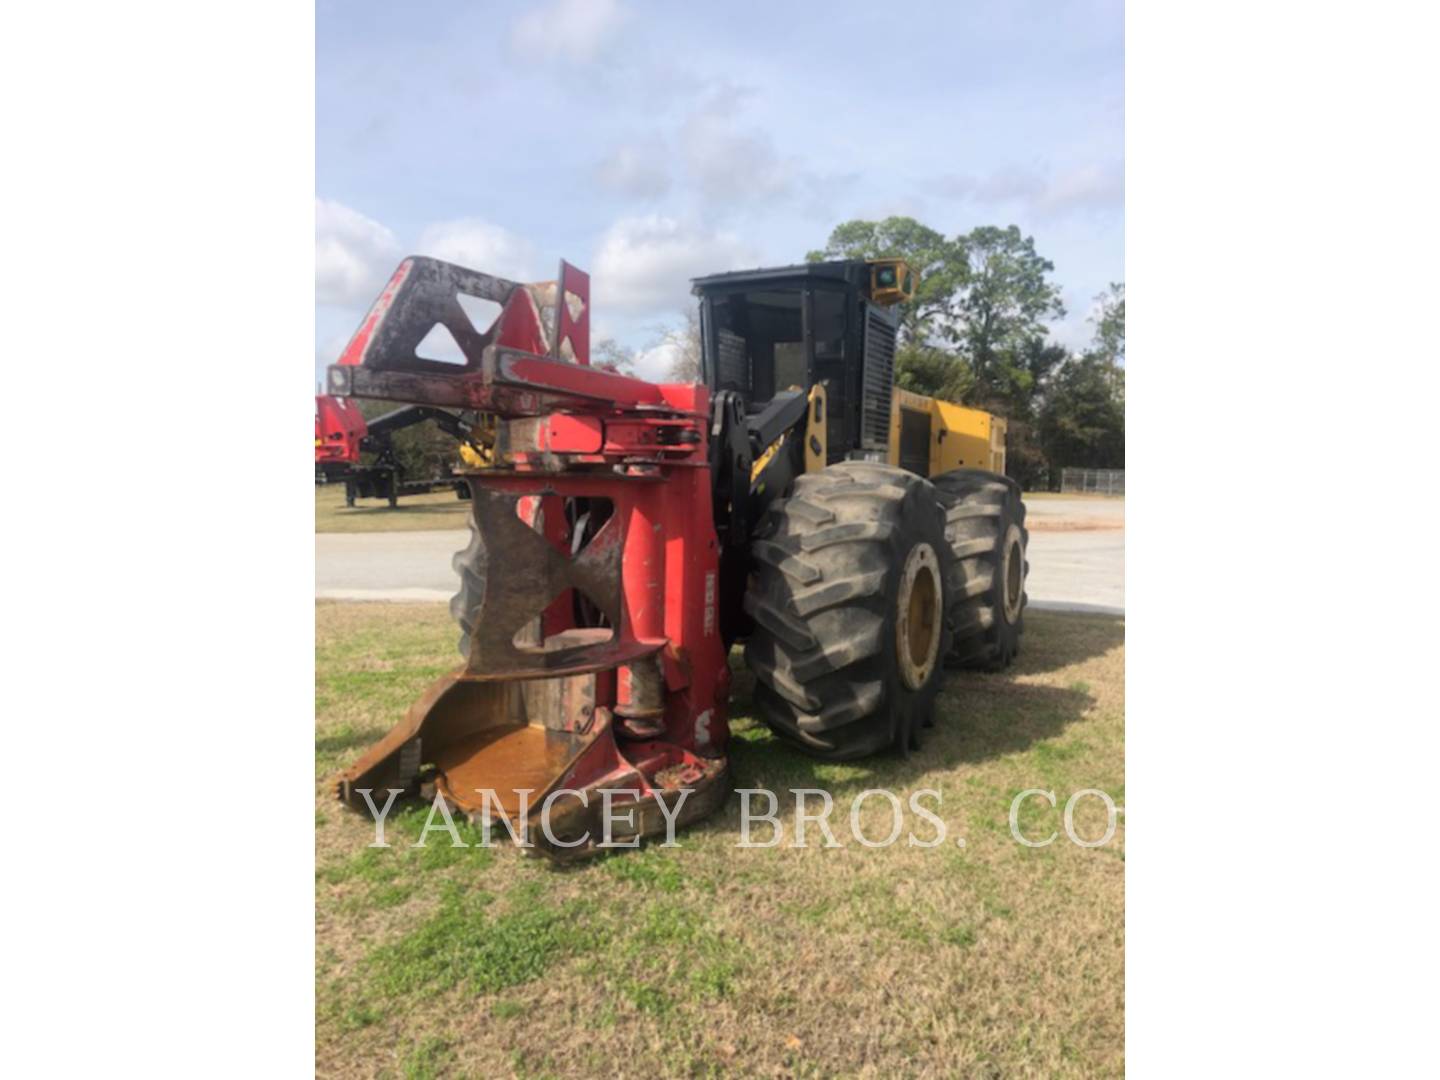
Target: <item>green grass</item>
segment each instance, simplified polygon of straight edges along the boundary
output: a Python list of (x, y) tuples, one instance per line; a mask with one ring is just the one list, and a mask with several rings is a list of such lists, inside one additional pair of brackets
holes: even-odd
[(605, 936), (594, 929), (581, 902), (553, 905), (538, 900), (532, 888), (519, 890), (522, 895), (510, 898), (511, 910), (496, 917), (489, 911), (495, 900), (488, 892), (463, 888), (452, 883), (442, 891), (438, 908), (420, 924), (393, 941), (376, 946), (364, 959), (367, 988), (381, 999), (404, 998), (421, 991), (431, 992), (461, 986), (476, 994), (492, 993), (529, 982), (542, 975), (559, 957), (585, 952), (602, 944)]
[(453, 1061), (454, 1055), (450, 1045), (445, 1039), (437, 1036), (428, 1036), (419, 1041), (407, 1056), (404, 1063), (403, 1074), (407, 1080), (434, 1080), (445, 1075)]
[(679, 891), (684, 882), (684, 874), (679, 861), (664, 849), (652, 847), (629, 853), (624, 853), (608, 856), (603, 863), (604, 869), (617, 879), (659, 892), (672, 893)]
[(466, 500), (459, 499), (453, 489), (443, 489), (424, 494), (401, 497), (396, 507), (391, 508), (385, 499), (359, 499), (354, 507), (345, 506), (343, 483), (316, 486), (315, 507), (315, 532), (341, 532), (405, 531), (466, 528), (471, 504)]
[[(452, 489), (439, 490), (426, 494), (402, 497), (396, 507), (391, 508), (385, 500), (359, 500), (354, 507), (345, 507), (343, 484), (317, 485), (315, 500), (315, 532), (340, 533), (387, 531), (416, 531), (466, 528), (471, 503), (458, 497)], [(1123, 500), (1124, 496), (1110, 496), (1093, 493), (1026, 492), (1026, 500), (1065, 499)]]
[[(317, 1072), (323, 1075), (487, 1076), (788, 1074), (817, 1076), (862, 1073), (1117, 1075), (1123, 1070), (1123, 814), (1108, 846), (1083, 850), (1064, 840), (1061, 816), (1068, 795), (1084, 787), (1105, 790), (1123, 807), (1123, 622), (1098, 617), (1031, 613), (1018, 667), (1004, 675), (949, 674), (926, 748), (911, 759), (888, 756), (839, 765), (820, 764), (780, 743), (752, 714), (749, 676), (736, 656), (731, 759), (737, 786), (772, 788), (780, 796), (786, 841), (793, 837), (793, 788), (825, 788), (837, 803), (831, 822), (842, 849), (738, 849), (738, 799), (679, 835), (679, 848), (643, 847), (561, 869), (506, 848), (478, 848), (479, 830), (457, 821), (463, 848), (436, 831), (415, 848), (428, 814), (424, 805), (397, 803), (386, 826), (390, 848), (372, 849), (373, 823), (332, 803), (323, 781), (387, 730), (435, 677), (452, 666), (454, 629), (442, 605), (317, 604), (316, 740)], [(940, 848), (861, 849), (849, 834), (849, 802), (870, 787), (892, 788), (904, 800), (920, 789), (938, 790), (949, 840)], [(1062, 832), (1049, 848), (1023, 848), (1009, 835), (1009, 802), (1028, 787), (1056, 791), (1056, 809), (1033, 797), (1020, 806), (1020, 827), (1031, 839)], [(1104, 808), (1089, 798), (1077, 807), (1076, 827), (1088, 838), (1104, 832)], [(887, 831), (888, 808), (872, 799), (861, 819), (870, 836)]]

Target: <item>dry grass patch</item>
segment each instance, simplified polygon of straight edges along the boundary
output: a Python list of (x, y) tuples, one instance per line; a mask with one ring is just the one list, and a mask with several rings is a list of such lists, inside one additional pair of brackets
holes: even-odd
[[(1117, 1075), (1123, 1068), (1123, 816), (1109, 845), (1086, 850), (1064, 840), (1063, 803), (1075, 790), (1097, 787), (1123, 806), (1123, 621), (1089, 616), (1031, 612), (1018, 667), (1004, 676), (950, 673), (934, 728), (921, 754), (836, 765), (819, 764), (780, 745), (750, 713), (750, 680), (738, 657), (732, 759), (738, 787), (768, 787), (779, 794), (788, 845), (795, 788), (824, 788), (837, 802), (831, 825), (843, 848), (824, 849), (812, 825), (809, 848), (739, 849), (739, 799), (681, 836), (679, 849), (648, 847), (560, 870), (507, 849), (451, 848), (442, 835), (415, 849), (425, 808), (397, 810), (387, 850), (368, 849), (374, 825), (330, 803), (318, 783), (386, 729), (434, 676), (453, 664), (455, 632), (443, 605), (317, 604), (317, 1070), (324, 1075), (797, 1075)], [(867, 788), (938, 791), (948, 839), (941, 847), (862, 848), (849, 833), (850, 800)], [(1029, 787), (1055, 790), (1060, 808), (1027, 801), (1020, 824), (1032, 839), (1062, 830), (1055, 844), (1030, 850), (1012, 839), (1007, 818), (1012, 797)], [(1105, 832), (1104, 805), (1090, 798), (1076, 808), (1076, 829), (1090, 839)], [(889, 806), (871, 798), (860, 821), (872, 838), (889, 831)], [(934, 832), (907, 812), (904, 824), (923, 840)]]

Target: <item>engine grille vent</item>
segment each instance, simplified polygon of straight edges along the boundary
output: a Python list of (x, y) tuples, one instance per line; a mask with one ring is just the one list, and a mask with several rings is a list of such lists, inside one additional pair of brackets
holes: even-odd
[(893, 394), (896, 327), (876, 308), (865, 305), (865, 329), (861, 421), (861, 444), (864, 449), (884, 450), (888, 448)]

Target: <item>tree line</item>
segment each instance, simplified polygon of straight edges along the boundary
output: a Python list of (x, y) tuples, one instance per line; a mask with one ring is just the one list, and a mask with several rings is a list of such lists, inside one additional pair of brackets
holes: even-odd
[[(877, 221), (852, 220), (835, 227), (823, 248), (806, 253), (806, 260), (904, 258), (919, 275), (915, 297), (901, 307), (895, 382), (906, 389), (983, 409), (1007, 418), (1007, 472), (1030, 491), (1057, 484), (1063, 467), (1124, 468), (1124, 284), (1116, 282), (1097, 298), (1088, 347), (1075, 353), (1051, 339), (1048, 324), (1066, 315), (1053, 265), (1017, 227), (982, 226), (951, 238), (906, 216)], [(395, 450), (408, 476), (436, 475), (454, 455), (453, 440), (428, 423), (394, 435)], [(700, 378), (699, 316), (692, 308), (682, 324), (660, 331), (652, 346), (667, 345), (673, 358), (669, 378), (681, 382)], [(592, 363), (633, 374), (636, 352), (607, 338), (592, 344)], [(368, 419), (394, 406), (365, 402)]]
[(895, 381), (903, 388), (984, 409), (1008, 419), (1007, 472), (1029, 490), (1057, 483), (1061, 467), (1124, 468), (1124, 284), (1114, 282), (1096, 301), (1091, 343), (1075, 353), (1051, 339), (1048, 324), (1066, 316), (1059, 285), (1053, 280), (1054, 266), (1017, 227), (982, 226), (951, 238), (908, 217), (892, 217), (879, 221), (851, 220), (834, 228), (824, 248), (807, 253), (807, 260), (904, 258), (919, 275), (914, 298), (902, 306)]
[[(896, 383), (906, 389), (983, 409), (1007, 418), (1007, 471), (1027, 489), (1041, 489), (1058, 483), (1062, 467), (1124, 468), (1124, 283), (1114, 283), (1095, 299), (1091, 343), (1076, 353), (1053, 341), (1048, 325), (1066, 315), (1053, 264), (1036, 251), (1034, 240), (1015, 227), (982, 226), (951, 238), (908, 217), (891, 217), (880, 221), (852, 220), (835, 227), (823, 248), (806, 253), (807, 261), (905, 257), (920, 280), (914, 298), (902, 306), (896, 365)], [(692, 310), (683, 325), (663, 331), (654, 343), (668, 345), (676, 357), (668, 376), (678, 382), (699, 378), (699, 322)], [(597, 344), (597, 355), (619, 370), (632, 371), (635, 352), (608, 340)]]

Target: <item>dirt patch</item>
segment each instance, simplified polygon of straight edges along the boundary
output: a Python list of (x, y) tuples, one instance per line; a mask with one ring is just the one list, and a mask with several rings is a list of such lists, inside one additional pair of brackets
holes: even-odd
[(1048, 518), (1035, 516), (1028, 519), (1026, 523), (1030, 532), (1077, 532), (1100, 531), (1124, 531), (1125, 526), (1123, 520), (1115, 521), (1101, 519), (1071, 518)]

